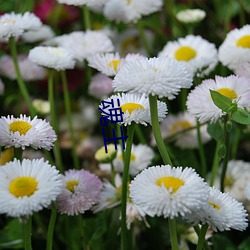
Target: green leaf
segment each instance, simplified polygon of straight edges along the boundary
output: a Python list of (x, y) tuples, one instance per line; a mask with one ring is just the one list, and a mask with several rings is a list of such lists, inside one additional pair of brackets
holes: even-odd
[(232, 114), (232, 120), (234, 120), (236, 122), (240, 124), (246, 124), (244, 125), (250, 124), (250, 115), (246, 110), (239, 108), (238, 108), (236, 112), (235, 110)]
[(210, 91), (211, 97), (215, 105), (223, 111), (225, 112), (229, 112), (233, 111), (232, 108), (234, 109), (235, 107), (235, 103), (229, 98), (221, 94), (216, 91), (214, 91), (210, 89)]
[(217, 141), (221, 139), (222, 139), (223, 133), (223, 129), (220, 123), (218, 121), (217, 123), (211, 124), (208, 125), (207, 130), (207, 131), (211, 137)]

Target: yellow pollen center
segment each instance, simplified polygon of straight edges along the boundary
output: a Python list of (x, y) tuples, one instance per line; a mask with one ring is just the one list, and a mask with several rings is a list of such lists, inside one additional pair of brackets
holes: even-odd
[(221, 89), (217, 89), (216, 91), (221, 94), (231, 99), (236, 99), (237, 97), (237, 95), (234, 90), (233, 90), (229, 88), (219, 88)]
[(22, 176), (23, 177), (18, 177), (11, 182), (9, 188), (10, 193), (14, 195), (16, 197), (30, 196), (34, 194), (34, 193), (37, 189), (38, 184), (35, 178)]
[(71, 180), (66, 182), (66, 187), (69, 191), (74, 192), (75, 187), (78, 186), (79, 182), (76, 180)]
[(209, 206), (210, 205), (217, 210), (220, 210), (220, 206), (219, 206), (216, 204), (212, 202), (208, 202)]
[(196, 57), (196, 51), (192, 48), (188, 46), (184, 46), (180, 47), (177, 51), (176, 49), (175, 55), (175, 59), (179, 61), (188, 61)]
[(15, 132), (19, 132), (20, 135), (25, 135), (32, 127), (33, 126), (29, 123), (25, 121), (17, 120), (19, 121), (15, 121), (9, 124), (9, 127), (10, 131), (14, 133)]
[(131, 1), (133, 0), (127, 0), (127, 3), (130, 4), (131, 4)]
[(172, 188), (172, 192), (170, 193), (173, 193), (177, 191), (180, 187), (184, 185), (184, 182), (180, 179), (175, 177), (169, 176), (165, 177), (163, 177), (158, 179), (155, 183), (157, 184), (155, 185), (162, 186), (163, 183), (164, 185), (167, 189), (168, 189)]
[(238, 47), (246, 48), (250, 48), (250, 35), (245, 35), (247, 36), (244, 36), (239, 39), (238, 40), (236, 44)]
[(14, 148), (12, 147), (10, 148), (8, 148), (2, 151), (0, 155), (0, 166), (4, 165), (10, 161), (14, 158)]
[(144, 107), (142, 105), (135, 103), (127, 103), (123, 105), (121, 105), (121, 108), (124, 113), (126, 113), (127, 110), (131, 116), (131, 113), (135, 110), (139, 109), (143, 109)]
[(175, 133), (179, 131), (187, 129), (191, 127), (192, 127), (192, 125), (189, 121), (185, 120), (181, 120), (176, 122), (172, 125), (171, 130), (172, 131), (170, 132)]
[(113, 60), (110, 62), (109, 62), (108, 66), (111, 67), (116, 71), (117, 71), (120, 63), (120, 61), (118, 58), (117, 60)]

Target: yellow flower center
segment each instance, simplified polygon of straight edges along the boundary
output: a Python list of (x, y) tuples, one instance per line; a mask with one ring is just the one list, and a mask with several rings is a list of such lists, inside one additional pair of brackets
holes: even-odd
[(216, 204), (212, 202), (208, 202), (209, 206), (210, 205), (217, 210), (220, 210), (220, 206), (219, 206)]
[[(136, 158), (135, 154), (131, 153), (130, 160), (131, 161), (135, 161), (136, 159)], [(123, 160), (123, 155), (121, 154), (117, 157), (121, 160)]]
[(116, 71), (117, 71), (120, 63), (120, 61), (118, 58), (117, 60), (113, 60), (110, 62), (109, 62), (108, 66), (111, 67)]
[(1, 152), (0, 159), (0, 166), (4, 165), (9, 162), (14, 158), (14, 148), (12, 147), (10, 148), (8, 148)]
[(170, 176), (166, 176), (166, 177), (159, 178), (155, 183), (157, 184), (155, 185), (162, 186), (163, 183), (164, 185), (167, 189), (172, 189), (172, 190), (171, 194), (172, 193), (176, 192), (180, 187), (184, 185), (184, 183), (181, 179), (174, 177)]
[(74, 192), (76, 186), (77, 187), (79, 183), (77, 180), (70, 180), (66, 182), (66, 187), (69, 191)]
[(51, 51), (51, 53), (56, 55), (60, 57), (64, 55), (62, 54), (64, 54), (62, 50), (57, 48), (53, 48)]
[(238, 40), (236, 44), (238, 47), (246, 48), (250, 48), (250, 35), (245, 35), (247, 36), (244, 36), (239, 39)]
[(175, 59), (179, 61), (188, 61), (196, 57), (196, 51), (192, 48), (188, 46), (183, 46), (179, 48), (175, 53)]
[(131, 113), (135, 110), (139, 109), (143, 109), (144, 107), (142, 105), (135, 103), (127, 103), (123, 105), (121, 105), (122, 112), (123, 110), (124, 114), (127, 110), (131, 116)]
[(237, 95), (234, 90), (233, 90), (229, 88), (219, 88), (221, 89), (217, 89), (216, 91), (221, 94), (231, 99), (236, 99), (237, 97)]
[(233, 176), (229, 176), (225, 178), (224, 182), (224, 186), (231, 187), (233, 185), (235, 180), (234, 180)]
[(14, 195), (14, 196), (18, 198), (19, 197), (30, 196), (34, 194), (34, 193), (37, 189), (38, 184), (35, 178), (31, 177), (21, 176), (23, 177), (18, 177), (11, 182), (9, 188), (10, 193)]
[(17, 120), (19, 121), (15, 121), (9, 124), (9, 127), (10, 131), (14, 133), (15, 132), (19, 132), (20, 135), (25, 135), (32, 127), (33, 126), (29, 123), (25, 121)]
[(5, 20), (1, 23), (4, 25), (6, 25), (10, 23), (15, 24), (16, 22), (16, 20), (14, 19), (10, 20), (7, 21)]
[(185, 120), (181, 120), (176, 122), (172, 125), (171, 130), (171, 131), (173, 134), (179, 131), (184, 130), (188, 128), (192, 127), (192, 125), (189, 121)]

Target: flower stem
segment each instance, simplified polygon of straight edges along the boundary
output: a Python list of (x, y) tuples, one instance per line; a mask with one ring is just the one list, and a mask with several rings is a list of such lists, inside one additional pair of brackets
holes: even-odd
[(84, 26), (85, 30), (91, 30), (91, 27), (90, 14), (88, 6), (85, 4), (82, 6), (82, 11)]
[(9, 40), (9, 45), (12, 57), (15, 70), (16, 73), (18, 86), (23, 97), (27, 105), (31, 117), (34, 117), (36, 114), (36, 112), (32, 104), (29, 93), (23, 80), (21, 75), (19, 66), (18, 61), (17, 54), (17, 50), (14, 37), (11, 37)]
[(70, 134), (72, 143), (72, 153), (74, 165), (75, 170), (80, 168), (79, 160), (77, 156), (76, 149), (76, 141), (75, 134), (73, 129), (72, 116), (70, 100), (70, 96), (68, 88), (67, 80), (66, 76), (65, 71), (61, 71), (61, 75), (62, 81), (64, 98), (64, 102), (69, 129)]
[(201, 166), (200, 173), (203, 178), (205, 178), (207, 170), (206, 158), (205, 157), (204, 149), (201, 137), (200, 126), (200, 124), (198, 120), (196, 121), (197, 127), (197, 135), (198, 139), (199, 153), (201, 162)]
[(142, 22), (140, 19), (137, 23), (137, 28), (144, 47), (147, 53), (147, 56), (150, 57), (151, 55), (150, 47), (149, 46), (146, 35), (145, 34)]
[(151, 95), (149, 96), (150, 110), (152, 126), (153, 131), (156, 143), (159, 151), (164, 163), (166, 164), (170, 164), (172, 167), (172, 162), (170, 158), (167, 150), (163, 139), (161, 133), (159, 123), (158, 115), (157, 100), (157, 96), (153, 96)]
[(213, 165), (212, 166), (211, 177), (210, 182), (210, 186), (213, 186), (217, 172), (217, 171), (219, 164), (220, 159), (218, 154), (218, 150), (219, 146), (221, 143), (220, 141), (217, 141), (216, 147), (214, 155)]
[(205, 241), (205, 237), (208, 227), (208, 226), (209, 225), (205, 224), (203, 225), (202, 225), (199, 235), (198, 239), (198, 243), (196, 249), (197, 250), (201, 250), (203, 249), (203, 245)]
[(224, 185), (225, 179), (227, 168), (228, 163), (229, 159), (229, 155), (230, 137), (229, 131), (227, 131), (227, 127), (226, 125), (228, 120), (230, 120), (227, 114), (224, 119), (224, 144), (226, 148), (226, 152), (225, 156), (223, 160), (222, 172), (221, 175), (220, 184), (220, 188), (221, 192), (224, 192)]
[(14, 157), (19, 160), (21, 161), (22, 159), (23, 150), (20, 148), (14, 148)]
[(56, 206), (54, 202), (53, 201), (52, 206), (51, 214), (48, 230), (47, 235), (47, 239), (46, 250), (52, 250), (53, 244), (53, 237), (55, 224), (57, 213)]
[(176, 231), (176, 223), (174, 217), (173, 219), (169, 218), (168, 220), (169, 226), (170, 237), (172, 249), (171, 247), (172, 250), (177, 250), (179, 249), (177, 236)]
[(28, 217), (23, 219), (21, 223), (22, 227), (23, 236), (24, 242), (24, 249), (27, 250), (32, 250), (31, 240), (32, 228), (32, 217), (30, 216)]
[(126, 211), (127, 197), (128, 181), (129, 171), (131, 152), (133, 139), (134, 131), (135, 124), (133, 122), (128, 128), (127, 134), (128, 136), (126, 143), (126, 147), (124, 157), (124, 166), (122, 184), (122, 192), (121, 211), (121, 249), (124, 250), (128, 250), (128, 239), (126, 221)]
[[(51, 124), (55, 131), (57, 135), (59, 134), (58, 131), (57, 121), (55, 111), (54, 95), (53, 76), (54, 71), (53, 70), (49, 70), (48, 77), (48, 97), (50, 105), (51, 115)], [(63, 169), (62, 166), (61, 154), (59, 146), (59, 140), (57, 139), (54, 144), (54, 151), (56, 163), (56, 165), (61, 172), (62, 172)]]

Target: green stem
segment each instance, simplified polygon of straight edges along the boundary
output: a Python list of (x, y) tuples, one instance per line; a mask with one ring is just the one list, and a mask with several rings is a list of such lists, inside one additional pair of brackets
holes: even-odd
[(22, 227), (23, 236), (24, 242), (24, 249), (27, 250), (32, 250), (31, 240), (32, 230), (32, 218), (30, 215), (28, 218), (24, 218), (21, 223)]
[(111, 182), (115, 187), (115, 170), (113, 162), (113, 159), (110, 164), (111, 164)]
[(19, 160), (22, 160), (22, 156), (23, 152), (22, 148), (14, 148), (14, 157)]
[(79, 160), (77, 156), (76, 149), (76, 141), (75, 134), (73, 129), (72, 116), (70, 100), (70, 96), (68, 88), (67, 80), (66, 76), (65, 71), (61, 71), (61, 75), (63, 87), (64, 101), (64, 102), (69, 128), (71, 138), (72, 146), (72, 154), (74, 166), (75, 169), (79, 169), (80, 167)]
[(17, 50), (14, 37), (11, 37), (9, 40), (9, 45), (13, 61), (15, 70), (16, 73), (18, 86), (21, 93), (27, 105), (31, 117), (34, 117), (36, 114), (35, 108), (33, 106), (28, 91), (24, 82), (21, 75), (19, 66), (18, 61), (17, 54)]
[(56, 206), (54, 202), (53, 201), (52, 206), (51, 214), (48, 230), (47, 235), (47, 239), (46, 250), (52, 250), (53, 244), (53, 238), (54, 230), (57, 214)]
[(130, 164), (131, 152), (133, 140), (134, 130), (135, 125), (133, 122), (128, 128), (127, 133), (128, 137), (126, 143), (126, 147), (124, 157), (124, 166), (122, 184), (122, 192), (121, 211), (121, 249), (124, 250), (128, 250), (128, 238), (126, 220), (126, 212), (127, 196), (128, 186), (129, 168)]
[(85, 225), (86, 223), (84, 222), (82, 214), (79, 214), (78, 217), (79, 227), (80, 235), (80, 239), (82, 242), (82, 246), (83, 248), (81, 249), (85, 249), (87, 250), (88, 248), (87, 240), (86, 238), (85, 231), (86, 225)]
[[(199, 239), (200, 232), (201, 230), (198, 225), (197, 225), (193, 227)], [(204, 241), (203, 246), (205, 250), (211, 250), (210, 246), (209, 246), (207, 241)]]
[(241, 27), (245, 25), (246, 23), (246, 18), (244, 10), (243, 1), (242, 0), (238, 0), (240, 7), (240, 25)]
[(224, 121), (224, 142), (226, 149), (226, 154), (223, 160), (222, 172), (221, 175), (220, 184), (220, 188), (221, 192), (224, 192), (224, 184), (227, 168), (228, 163), (229, 159), (229, 154), (230, 140), (230, 135), (228, 131), (227, 132), (226, 124), (229, 119), (228, 115), (226, 115)]
[(142, 22), (140, 19), (137, 23), (137, 28), (144, 47), (147, 53), (147, 56), (150, 57), (151, 55), (150, 47), (149, 46), (146, 35), (145, 36), (144, 28), (142, 24)]
[(136, 136), (141, 144), (147, 144), (147, 139), (146, 141), (145, 135), (142, 131), (140, 126), (137, 124), (136, 124), (135, 128), (135, 132)]
[(164, 162), (164, 164), (170, 164), (172, 167), (172, 162), (170, 158), (167, 150), (163, 139), (161, 133), (159, 123), (158, 115), (157, 100), (157, 96), (153, 96), (151, 95), (149, 96), (150, 110), (152, 126), (153, 131), (156, 143), (161, 156)]
[(235, 126), (235, 132), (233, 141), (232, 150), (232, 155), (231, 153), (232, 159), (237, 158), (238, 148), (239, 143), (241, 135), (241, 129), (240, 131), (239, 127)]
[(200, 173), (203, 178), (205, 178), (206, 177), (207, 167), (205, 154), (203, 145), (201, 135), (200, 128), (200, 124), (198, 120), (196, 121), (197, 127), (197, 135), (198, 139), (199, 153), (201, 162), (201, 166)]
[[(51, 124), (55, 131), (57, 135), (59, 134), (57, 128), (58, 128), (57, 123), (57, 121), (55, 111), (54, 94), (53, 75), (54, 71), (53, 70), (49, 70), (48, 77), (48, 97), (50, 105), (51, 119)], [(55, 156), (55, 159), (56, 165), (61, 172), (63, 171), (62, 164), (60, 148), (59, 144), (59, 140), (57, 139), (54, 144), (54, 148), (53, 148)]]
[(169, 226), (170, 237), (172, 249), (171, 247), (172, 250), (177, 250), (179, 249), (177, 236), (176, 231), (176, 223), (174, 217), (173, 219), (169, 218), (168, 220)]
[(199, 235), (198, 242), (196, 249), (197, 250), (201, 250), (203, 249), (204, 241), (205, 243), (205, 238), (208, 227), (208, 226), (209, 225), (206, 224), (202, 225)]
[(210, 186), (213, 186), (214, 184), (214, 183), (216, 176), (220, 160), (218, 153), (218, 149), (221, 143), (220, 141), (217, 141), (216, 147), (214, 155), (213, 165), (212, 166), (211, 177), (210, 182)]
[(82, 6), (82, 11), (83, 19), (85, 30), (91, 30), (91, 25), (90, 14), (88, 6), (85, 4)]

